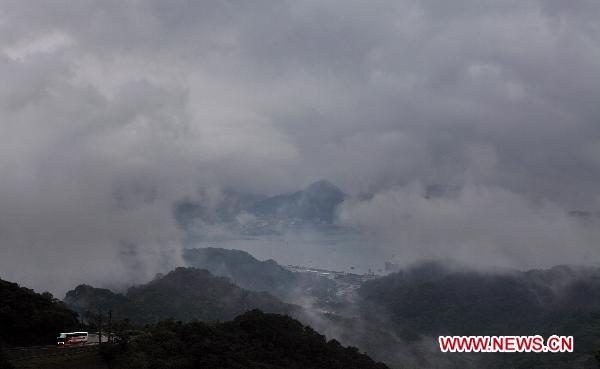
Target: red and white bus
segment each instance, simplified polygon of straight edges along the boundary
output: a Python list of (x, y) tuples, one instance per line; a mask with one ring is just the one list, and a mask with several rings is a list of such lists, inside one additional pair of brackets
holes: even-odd
[(83, 345), (88, 342), (88, 332), (71, 332), (67, 333), (61, 333), (57, 338), (57, 345), (73, 345), (78, 344)]

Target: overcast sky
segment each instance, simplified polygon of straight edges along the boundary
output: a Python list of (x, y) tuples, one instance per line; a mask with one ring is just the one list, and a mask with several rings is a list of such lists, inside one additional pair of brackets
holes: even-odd
[[(370, 202), (343, 208), (342, 221), (381, 233), (387, 248), (401, 247), (413, 257), (434, 257), (449, 238), (459, 257), (472, 253), (469, 245), (491, 244), (482, 257), (505, 264), (524, 258), (519, 251), (527, 242), (526, 265), (533, 265), (549, 241), (555, 251), (581, 243), (579, 258), (594, 259), (593, 237), (560, 215), (572, 210), (600, 210), (600, 3), (596, 0), (395, 0), (290, 0), (216, 1), (156, 0), (57, 1), (0, 0), (0, 276), (39, 288), (62, 292), (75, 282), (120, 279), (143, 280), (166, 265), (178, 264), (179, 234), (171, 215), (172, 202), (185, 197), (201, 197), (206, 187), (272, 194), (301, 188), (316, 179), (327, 178), (349, 193), (371, 192), (379, 195)], [(432, 183), (466, 188), (458, 199), (445, 204), (420, 203), (419, 189)], [(409, 237), (385, 230), (418, 227), (422, 235)], [(562, 226), (571, 237), (557, 242), (554, 232)], [(142, 260), (122, 262), (143, 248)], [(463, 230), (477, 228), (477, 236), (465, 239)], [(410, 208), (416, 224), (401, 221)], [(497, 200), (503, 204), (499, 212), (493, 212)], [(563, 254), (544, 261), (563, 261)]]

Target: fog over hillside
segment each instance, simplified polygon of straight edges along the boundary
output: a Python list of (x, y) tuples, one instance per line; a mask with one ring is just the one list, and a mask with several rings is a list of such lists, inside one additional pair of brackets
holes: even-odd
[[(324, 178), (338, 187), (345, 197), (326, 224), (360, 234), (360, 240), (332, 253), (285, 236), (292, 221), (277, 229), (294, 260), (330, 263), (338, 257), (347, 266), (354, 259), (392, 260), (401, 263), (440, 258), (484, 266), (527, 268), (566, 263), (598, 264), (600, 192), (600, 25), (599, 1), (519, 0), (483, 1), (351, 0), (162, 1), (154, 0), (62, 1), (0, 0), (0, 277), (60, 296), (79, 283), (118, 288), (148, 282), (154, 275), (184, 264), (182, 249), (190, 239), (173, 212), (179, 203), (201, 204), (211, 222), (197, 222), (201, 235), (233, 239), (231, 224), (260, 224), (270, 205), (252, 208), (245, 205), (280, 195), (289, 196)], [(241, 211), (225, 223), (216, 215), (239, 202)], [(294, 214), (321, 214), (297, 205)]]

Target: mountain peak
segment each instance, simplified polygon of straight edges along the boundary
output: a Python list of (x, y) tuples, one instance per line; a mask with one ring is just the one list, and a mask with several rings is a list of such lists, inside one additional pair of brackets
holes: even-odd
[(328, 181), (324, 180), (320, 180), (311, 184), (304, 190), (292, 193), (282, 194), (268, 198), (255, 204), (249, 211), (254, 214), (262, 217), (296, 222), (297, 221), (307, 224), (332, 224), (334, 220), (336, 206), (343, 202), (345, 195), (339, 188)]
[(310, 193), (329, 193), (337, 195), (343, 197), (343, 193), (340, 188), (335, 185), (327, 180), (320, 180), (311, 184), (306, 188), (305, 192)]

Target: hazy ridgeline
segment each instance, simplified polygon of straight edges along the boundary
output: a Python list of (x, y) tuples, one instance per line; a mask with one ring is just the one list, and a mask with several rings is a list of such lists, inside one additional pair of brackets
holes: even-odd
[[(171, 316), (183, 319), (229, 319), (252, 308), (292, 314), (322, 333), (363, 349), (378, 359), (399, 367), (591, 367), (593, 350), (599, 346), (597, 268), (600, 261), (600, 41), (600, 2), (593, 0), (425, 1), (421, 0), (321, 1), (296, 0), (214, 1), (156, 0), (76, 1), (0, 0), (0, 277), (38, 291), (60, 296), (84, 315), (91, 304), (114, 306), (116, 314), (146, 323)], [(519, 334), (575, 334), (576, 353), (561, 355), (442, 355), (434, 343), (436, 334)], [(1, 311), (12, 330), (58, 330), (51, 317), (69, 327), (72, 314), (50, 295), (39, 296), (5, 283)], [(387, 260), (397, 264), (399, 272), (356, 286), (307, 274), (293, 274), (284, 267), (289, 264), (358, 273), (379, 272)], [(166, 326), (165, 331), (183, 335), (188, 328)], [(35, 319), (14, 326), (33, 311)]]
[[(67, 304), (83, 310), (82, 321), (77, 321), (77, 315), (47, 293), (41, 295), (12, 283), (0, 280), (0, 320), (2, 327), (0, 334), (0, 367), (4, 369), (33, 366), (37, 368), (56, 367), (58, 362), (53, 364), (54, 356), (58, 357), (63, 365), (82, 367), (81, 361), (97, 362), (95, 366), (125, 369), (135, 369), (151, 367), (190, 369), (199, 367), (222, 368), (269, 368), (386, 369), (386, 365), (376, 362), (353, 347), (345, 347), (335, 340), (328, 340), (317, 332), (288, 316), (265, 313), (251, 308), (260, 307), (266, 310), (279, 310), (288, 314), (297, 308), (282, 303), (265, 293), (248, 293), (224, 279), (210, 276), (205, 270), (179, 268), (147, 285), (134, 288), (126, 296), (118, 296), (109, 291), (85, 286), (78, 287), (67, 296)], [(50, 347), (56, 340), (54, 332), (65, 330), (91, 330), (112, 329), (110, 335), (118, 340), (114, 344), (104, 343), (97, 351), (86, 350), (85, 358), (72, 352), (67, 346), (62, 348), (63, 355)], [(16, 346), (51, 345), (37, 348), (37, 353), (31, 358), (25, 356), (16, 361), (5, 350), (5, 344), (10, 349), (20, 351)], [(114, 320), (106, 320), (108, 312), (114, 310)], [(222, 318), (230, 320), (226, 322), (213, 322)], [(183, 324), (173, 318), (191, 322)], [(241, 315), (231, 309), (245, 311)], [(99, 325), (103, 315), (105, 325)]]
[[(111, 310), (117, 321), (127, 320), (134, 324), (156, 323), (165, 319), (212, 322), (230, 320), (250, 309), (290, 315), (343, 344), (354, 346), (393, 367), (430, 367), (501, 368), (507, 366), (541, 368), (545, 366), (584, 368), (595, 364), (594, 353), (600, 345), (596, 332), (600, 327), (600, 272), (593, 266), (561, 266), (523, 271), (506, 267), (489, 267), (479, 256), (495, 260), (483, 241), (482, 248), (459, 261), (438, 261), (410, 264), (415, 255), (402, 258), (403, 252), (393, 256), (401, 267), (398, 272), (363, 283), (358, 290), (313, 273), (294, 273), (272, 260), (261, 261), (244, 251), (218, 248), (184, 248), (178, 251), (178, 261), (154, 259), (164, 272), (142, 281), (145, 255), (134, 246), (123, 245), (122, 256), (132, 267), (130, 274), (143, 271), (134, 278), (108, 279), (96, 286), (80, 285), (66, 294), (65, 303), (85, 321), (92, 324), (97, 314)], [(340, 254), (353, 238), (372, 242), (368, 247), (383, 258), (390, 251), (388, 241), (399, 239), (430, 245), (423, 255), (443, 246), (442, 240), (435, 237), (430, 227), (444, 224), (448, 243), (456, 242), (464, 245), (463, 251), (468, 251), (488, 228), (491, 246), (497, 241), (507, 245), (520, 241), (524, 233), (495, 234), (477, 202), (503, 203), (496, 212), (507, 215), (516, 208), (515, 220), (505, 224), (513, 231), (523, 215), (532, 216), (538, 228), (527, 237), (537, 242), (536, 237), (546, 238), (552, 227), (557, 227), (582, 245), (595, 238), (597, 221), (593, 213), (565, 213), (558, 208), (532, 207), (523, 213), (519, 211), (520, 203), (514, 195), (474, 188), (406, 187), (389, 193), (390, 199), (378, 194), (350, 197), (328, 182), (320, 181), (302, 191), (270, 197), (247, 198), (236, 206), (239, 195), (224, 194), (222, 200), (231, 203), (227, 208), (221, 202), (209, 209), (201, 202), (188, 201), (175, 203), (173, 211), (185, 245), (234, 243), (239, 246), (274, 239), (290, 240), (290, 234), (325, 235), (326, 242), (318, 245), (326, 256), (326, 247), (334, 247)], [(436, 343), (437, 335), (507, 335), (552, 334), (575, 335), (577, 350), (575, 354), (511, 355), (481, 354), (441, 354)], [(464, 216), (477, 217), (481, 229), (463, 234)], [(316, 249), (304, 250), (301, 243), (289, 245), (285, 240), (290, 259)], [(356, 263), (373, 261), (354, 254)], [(385, 218), (370, 213), (383, 208)], [(171, 264), (189, 267), (169, 269)]]
[[(549, 269), (522, 271), (503, 269), (482, 271), (454, 263), (431, 262), (418, 264), (395, 273), (366, 282), (355, 292), (349, 293), (329, 279), (290, 272), (273, 261), (263, 262), (242, 251), (209, 248), (188, 251), (195, 266), (201, 265), (224, 277), (216, 278), (205, 270), (179, 268), (166, 275), (160, 275), (148, 284), (132, 287), (124, 295), (88, 286), (80, 286), (66, 294), (66, 303), (84, 317), (91, 316), (96, 309), (111, 310), (117, 319), (127, 318), (136, 323), (154, 322), (171, 317), (185, 321), (213, 321), (230, 319), (248, 309), (257, 308), (273, 312), (290, 314), (324, 334), (345, 344), (357, 347), (376, 359), (398, 368), (462, 367), (471, 368), (485, 367), (500, 368), (508, 366), (536, 368), (552, 367), (567, 368), (586, 368), (595, 364), (594, 354), (600, 347), (597, 331), (600, 327), (600, 269), (592, 267), (559, 266)], [(437, 346), (437, 335), (526, 335), (539, 334), (547, 337), (554, 334), (576, 336), (576, 353), (570, 354), (442, 354)], [(231, 282), (232, 277), (250, 291), (242, 290)], [(300, 305), (286, 304), (274, 296)], [(282, 294), (282, 286), (287, 287), (288, 292)]]

